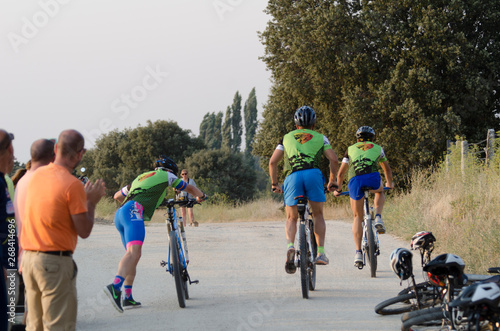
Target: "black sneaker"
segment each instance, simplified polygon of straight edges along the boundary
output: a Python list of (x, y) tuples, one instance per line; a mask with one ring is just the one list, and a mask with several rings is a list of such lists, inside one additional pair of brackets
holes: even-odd
[(106, 286), (105, 286), (103, 290), (109, 298), (115, 309), (121, 313), (123, 313), (123, 309), (121, 303), (121, 296), (122, 292), (115, 289), (113, 285), (114, 284), (110, 284)]
[(295, 249), (292, 247), (290, 247), (287, 252), (287, 257), (285, 265), (285, 271), (289, 274), (293, 274), (296, 272), (295, 259)]
[(130, 299), (124, 298), (122, 303), (123, 307), (123, 309), (126, 309), (137, 308), (141, 307), (141, 303), (136, 301), (132, 299)]

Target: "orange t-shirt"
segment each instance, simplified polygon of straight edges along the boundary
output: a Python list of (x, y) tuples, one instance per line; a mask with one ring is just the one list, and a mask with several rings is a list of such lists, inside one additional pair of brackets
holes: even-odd
[(77, 243), (77, 233), (72, 220), (71, 215), (83, 213), (87, 211), (86, 193), (82, 184), (77, 178), (70, 174), (68, 170), (61, 166), (52, 163), (39, 168), (33, 174), (28, 184), (21, 235), (21, 246), (23, 250), (46, 251), (74, 251)]

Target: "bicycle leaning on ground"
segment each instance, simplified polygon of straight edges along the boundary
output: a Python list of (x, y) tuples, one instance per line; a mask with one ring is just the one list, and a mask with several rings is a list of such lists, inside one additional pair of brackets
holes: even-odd
[(179, 305), (182, 309), (186, 307), (185, 300), (189, 298), (188, 284), (199, 284), (198, 280), (191, 280), (187, 269), (189, 261), (188, 255), (187, 242), (182, 222), (178, 223), (176, 214), (175, 205), (182, 207), (191, 207), (198, 202), (195, 200), (179, 200), (169, 199), (162, 203), (162, 205), (167, 207), (166, 217), (167, 216), (166, 222), (169, 238), (169, 250), (168, 261), (163, 261), (160, 263), (162, 267), (166, 267), (166, 271), (168, 272), (174, 277)]
[[(362, 187), (361, 189), (364, 193), (364, 213), (362, 225), (363, 229), (362, 243), (362, 247), (363, 261), (357, 264), (358, 269), (362, 269), (367, 264), (369, 264), (371, 273), (371, 277), (376, 277), (377, 265), (377, 256), (380, 255), (380, 246), (377, 232), (373, 224), (374, 218), (373, 212), (369, 205), (369, 195), (371, 188)], [(349, 191), (345, 191), (341, 193), (340, 192), (339, 196), (349, 195)], [(390, 188), (384, 186), (384, 190), (389, 190)]]
[(299, 226), (299, 233), (298, 237), (299, 245), (299, 249), (295, 251), (294, 265), (300, 268), (302, 295), (304, 299), (309, 299), (309, 290), (315, 290), (316, 280), (316, 267), (317, 243), (314, 234), (314, 225), (311, 213), (308, 204), (308, 198), (304, 196), (298, 196), (293, 199), (297, 199), (297, 206)]

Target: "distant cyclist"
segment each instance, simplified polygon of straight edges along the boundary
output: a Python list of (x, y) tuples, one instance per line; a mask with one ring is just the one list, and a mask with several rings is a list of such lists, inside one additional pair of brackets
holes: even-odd
[[(386, 178), (386, 186), (390, 188), (394, 188), (392, 172), (385, 154), (383, 148), (373, 142), (375, 139), (375, 132), (370, 126), (362, 126), (357, 130), (356, 135), (357, 142), (348, 148), (343, 158), (337, 178), (337, 181), (341, 188), (346, 172), (348, 171), (349, 180), (348, 187), (354, 218), (352, 229), (356, 250), (354, 262), (355, 266), (363, 262), (361, 246), (362, 236), (362, 222), (364, 213), (363, 206), (363, 202), (364, 194), (361, 190), (362, 187), (368, 187), (374, 189), (369, 192), (375, 193), (374, 204), (376, 214), (374, 224), (377, 232), (381, 234), (385, 233), (385, 228), (381, 216), (385, 200), (381, 178), (378, 168), (379, 163), (383, 170)], [(335, 197), (343, 191), (340, 189), (334, 192)]]
[[(141, 303), (134, 300), (132, 294), (132, 287), (136, 272), (136, 267), (141, 256), (142, 247), (145, 236), (145, 228), (144, 221), (149, 221), (153, 215), (155, 210), (165, 198), (168, 187), (173, 187), (179, 190), (188, 192), (197, 197), (198, 203), (206, 200), (207, 196), (196, 187), (188, 184), (177, 177), (178, 169), (174, 161), (166, 156), (161, 155), (155, 164), (155, 170), (141, 174), (130, 185), (115, 193), (115, 199), (123, 201), (123, 205), (118, 209), (115, 215), (115, 225), (120, 233), (123, 245), (125, 246), (126, 252), (119, 264), (118, 271), (113, 283), (106, 286), (104, 290), (110, 299), (114, 307), (120, 312), (125, 308), (141, 307)], [(124, 286), (124, 294), (122, 306), (122, 286)]]
[[(316, 122), (316, 113), (310, 106), (302, 106), (295, 112), (294, 119), (296, 126), (296, 130), (292, 131), (284, 136), (275, 149), (269, 163), (269, 169), (273, 192), (284, 193), (287, 219), (285, 229), (287, 244), (287, 256), (285, 266), (286, 272), (292, 274), (297, 270), (293, 260), (295, 253), (294, 242), (297, 229), (297, 221), (298, 217), (297, 202), (294, 198), (301, 195), (308, 197), (313, 216), (315, 236), (318, 244), (318, 252), (316, 263), (320, 265), (327, 265), (329, 261), (325, 254), (324, 246), (326, 226), (323, 215), (323, 204), (326, 200), (324, 189), (325, 178), (319, 168), (320, 159), (324, 154), (329, 162), (330, 175), (328, 186), (328, 190), (332, 191), (338, 187), (335, 177), (338, 167), (337, 155), (333, 150), (327, 137), (313, 130)], [(285, 178), (282, 189), (278, 183), (277, 164), (284, 158), (284, 166)]]

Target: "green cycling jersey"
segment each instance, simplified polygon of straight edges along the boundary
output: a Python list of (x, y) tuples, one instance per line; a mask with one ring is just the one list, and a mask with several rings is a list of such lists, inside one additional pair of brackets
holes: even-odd
[(388, 161), (382, 147), (370, 141), (358, 142), (348, 147), (348, 149), (345, 154), (342, 162), (350, 164), (348, 175), (349, 180), (350, 179), (355, 176), (367, 174), (374, 172), (378, 172), (378, 163)]
[(141, 204), (144, 208), (143, 217), (144, 221), (149, 221), (153, 215), (155, 210), (159, 206), (166, 196), (168, 187), (173, 187), (179, 190), (183, 190), (186, 188), (187, 184), (172, 173), (161, 169), (158, 169), (153, 171), (147, 172), (140, 175), (132, 182), (130, 189), (123, 203), (125, 203), (131, 200), (135, 201)]
[(277, 149), (283, 150), (285, 154), (284, 161), (284, 171), (286, 177), (291, 173), (296, 171), (314, 168), (319, 168), (321, 157), (326, 149), (331, 149), (330, 143), (327, 137), (315, 131), (308, 129), (298, 129), (288, 133), (284, 136), (282, 141), (278, 144)]

